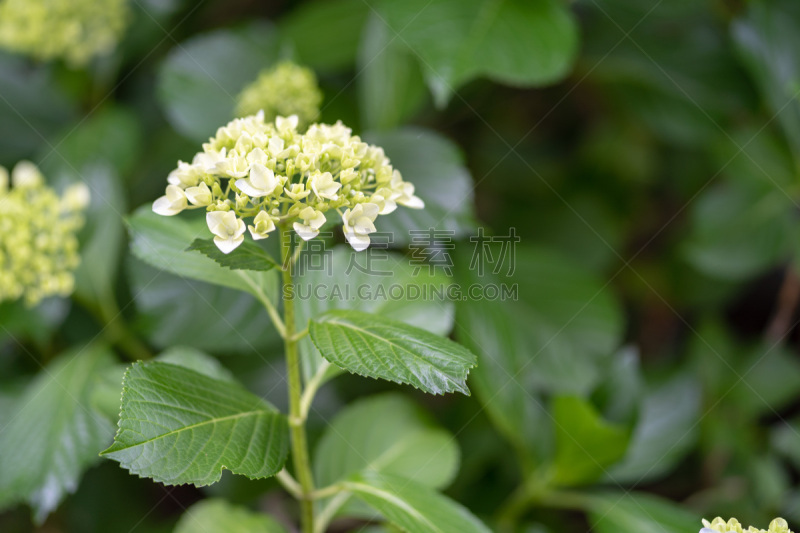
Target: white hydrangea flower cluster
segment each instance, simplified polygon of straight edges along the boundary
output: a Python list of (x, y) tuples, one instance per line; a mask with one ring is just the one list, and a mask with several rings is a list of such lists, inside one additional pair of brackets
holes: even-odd
[(318, 118), (323, 96), (313, 71), (288, 61), (284, 61), (261, 72), (257, 78), (240, 93), (235, 115), (239, 117), (253, 115), (260, 111), (264, 112), (266, 121), (272, 121), (278, 116), (286, 116), (297, 115), (301, 129)]
[[(403, 180), (400, 172), (393, 168), (381, 148), (363, 142), (339, 121), (335, 125), (312, 124), (304, 134), (298, 132), (298, 116), (277, 117), (274, 122), (265, 122), (263, 111), (255, 115), (233, 120), (216, 133), (190, 163), (182, 162), (170, 173), (165, 195), (154, 201), (153, 212), (162, 215), (175, 215), (188, 208), (205, 208), (208, 225), (217, 246), (223, 253), (230, 253), (242, 243), (247, 229), (255, 240), (267, 238), (277, 225), (291, 223), (296, 233), (305, 241), (316, 237), (333, 210), (340, 215), (346, 240), (359, 252), (369, 246), (371, 233), (377, 231), (374, 223), (378, 215), (391, 213), (399, 205), (417, 209), (424, 208), (424, 202), (414, 194), (414, 185)], [(253, 217), (249, 225), (242, 219)]]
[(788, 523), (783, 518), (775, 518), (769, 525), (769, 530), (758, 529), (752, 526), (744, 529), (737, 519), (732, 518), (726, 522), (723, 518), (717, 516), (713, 521), (701, 520), (704, 526), (699, 533), (792, 533), (788, 526)]
[(42, 60), (63, 58), (73, 65), (82, 66), (95, 56), (104, 54), (113, 50), (120, 38), (129, 18), (129, 7), (126, 0), (2, 0), (0, 4), (0, 47), (29, 55)]
[(10, 185), (8, 171), (0, 166), (0, 301), (17, 299), (23, 296), (27, 305), (33, 306), (43, 298), (54, 295), (67, 296), (72, 292), (74, 285), (73, 271), (80, 262), (76, 233), (83, 225), (83, 211), (89, 203), (89, 191), (85, 184), (70, 186), (61, 198), (46, 185), (38, 168), (30, 162), (24, 161), (17, 164), (11, 174)]

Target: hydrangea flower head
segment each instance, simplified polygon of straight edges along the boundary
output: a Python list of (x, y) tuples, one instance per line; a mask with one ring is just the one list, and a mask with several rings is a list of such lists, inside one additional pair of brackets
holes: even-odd
[(263, 111), (266, 121), (272, 121), (278, 116), (286, 116), (297, 115), (301, 127), (310, 123), (316, 119), (319, 113), (323, 95), (318, 86), (316, 77), (310, 69), (299, 66), (289, 61), (284, 61), (271, 68), (265, 70), (260, 73), (257, 79), (250, 84), (239, 94), (236, 115), (240, 117), (255, 114), (259, 111)]
[(370, 234), (377, 231), (375, 223), (379, 215), (391, 213), (400, 205), (416, 209), (424, 208), (424, 202), (414, 194), (414, 185), (405, 181), (380, 148), (363, 142), (339, 121), (335, 125), (312, 124), (305, 133), (298, 133), (298, 116), (276, 117), (274, 122), (265, 121), (263, 110), (254, 115), (236, 119), (219, 129), (190, 163), (182, 162), (169, 174), (165, 195), (153, 202), (153, 212), (170, 217), (186, 209), (204, 208), (207, 212), (207, 223), (217, 246), (223, 253), (230, 253), (243, 242), (246, 229), (254, 240), (265, 239), (280, 224), (290, 225), (302, 239), (309, 240), (319, 235), (321, 227), (331, 219), (331, 212), (338, 214), (342, 221), (345, 238), (357, 252), (366, 249), (370, 243)]
[(744, 529), (737, 519), (731, 517), (727, 522), (719, 516), (712, 521), (702, 520), (704, 526), (699, 533), (792, 533), (788, 526), (788, 523), (783, 518), (777, 518), (771, 521), (768, 530), (758, 529), (752, 526)]
[(63, 58), (73, 65), (82, 66), (95, 56), (105, 54), (113, 50), (127, 24), (129, 12), (127, 0), (3, 0), (0, 4), (0, 47), (23, 53), (42, 60)]
[(36, 166), (24, 160), (16, 165), (10, 176), (5, 168), (0, 167), (0, 301), (17, 299), (23, 296), (27, 305), (31, 306), (48, 296), (67, 296), (72, 292), (74, 285), (73, 271), (79, 262), (77, 232), (83, 225), (82, 213), (89, 202), (89, 191), (85, 184), (74, 185), (67, 189), (61, 197), (45, 184), (43, 177)]

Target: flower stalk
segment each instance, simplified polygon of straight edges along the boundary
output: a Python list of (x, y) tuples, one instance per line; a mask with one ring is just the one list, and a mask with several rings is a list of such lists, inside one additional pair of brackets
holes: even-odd
[[(295, 303), (293, 298), (285, 298), (284, 303), (284, 338), (289, 390), (289, 422), (291, 435), (293, 463), (296, 476), (301, 488), (301, 497), (300, 501), (302, 533), (312, 533), (314, 527), (313, 502), (311, 496), (314, 490), (305, 426), (306, 419), (301, 405), (302, 387), (300, 364), (296, 334)], [(283, 223), (280, 227), (282, 277), (284, 286), (292, 284), (293, 257), (291, 246), (291, 225)]]

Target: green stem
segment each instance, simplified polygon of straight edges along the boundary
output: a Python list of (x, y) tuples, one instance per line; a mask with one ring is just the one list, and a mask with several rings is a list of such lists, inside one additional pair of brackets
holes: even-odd
[[(300, 500), (302, 533), (313, 533), (314, 525), (313, 502), (311, 498), (314, 487), (310, 464), (305, 427), (305, 419), (302, 414), (301, 405), (302, 386), (299, 354), (295, 332), (296, 325), (295, 316), (294, 299), (287, 297), (284, 301), (284, 316), (283, 323), (285, 330), (284, 337), (289, 389), (289, 400), (290, 408), (289, 417), (292, 445), (292, 453), (295, 473), (302, 490), (302, 496)], [(291, 230), (289, 224), (283, 223), (280, 227), (281, 261), (284, 287), (292, 283)]]

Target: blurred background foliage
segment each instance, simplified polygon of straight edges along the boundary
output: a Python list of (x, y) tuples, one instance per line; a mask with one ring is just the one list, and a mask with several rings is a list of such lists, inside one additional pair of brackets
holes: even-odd
[[(700, 517), (736, 515), (744, 523), (765, 524), (776, 514), (800, 525), (800, 366), (796, 309), (800, 294), (800, 175), (800, 4), (791, 0), (505, 0), (389, 0), (233, 1), (130, 0), (127, 28), (115, 50), (82, 66), (0, 51), (0, 165), (31, 158), (55, 186), (84, 179), (93, 191), (73, 298), (47, 301), (32, 309), (9, 302), (0, 305), (0, 477), (0, 531), (173, 531), (184, 509), (210, 496), (286, 517), (292, 505), (273, 481), (252, 482), (225, 474), (221, 483), (205, 489), (167, 488), (133, 476), (95, 455), (110, 441), (122, 363), (181, 344), (211, 353), (257, 394), (284, 405), (279, 341), (255, 297), (195, 280), (184, 270), (160, 271), (148, 263), (146, 250), (179, 245), (195, 221), (186, 219), (174, 235), (148, 218), (149, 203), (162, 193), (167, 173), (233, 116), (237, 94), (264, 69), (288, 58), (313, 69), (324, 93), (321, 121), (341, 120), (385, 151), (427, 204), (427, 210), (396, 212), (381, 229), (396, 231), (396, 254), (408, 253), (408, 229), (449, 230), (457, 239), (451, 283), (487, 283), (470, 266), (477, 227), (500, 237), (514, 228), (520, 239), (513, 273), (500, 272), (493, 281), (519, 284), (519, 300), (397, 304), (382, 311), (458, 339), (479, 355), (480, 366), (469, 376), (473, 397), (430, 398), (403, 388), (343, 375), (322, 390), (311, 422), (313, 441), (333, 439), (325, 430), (334, 413), (353, 399), (399, 389), (432, 415), (408, 415), (412, 427), (435, 423), (453, 434), (430, 482), (478, 514), (493, 530), (535, 533), (594, 530), (604, 533), (682, 532), (698, 530)], [(87, 420), (77, 436), (60, 425), (56, 406), (78, 399), (108, 418)], [(380, 434), (391, 421), (379, 409), (415, 410), (390, 394), (372, 406), (354, 404), (373, 423), (350, 431)], [(52, 385), (76, 351), (85, 360), (66, 391)], [(129, 242), (126, 218), (144, 204), (134, 218), (153, 225)], [(211, 499), (191, 512), (211, 517), (220, 504)], [(334, 523), (334, 531), (367, 531), (361, 522)], [(10, 464), (24, 446), (31, 446), (31, 464)], [(73, 407), (73, 424), (86, 415)]]

